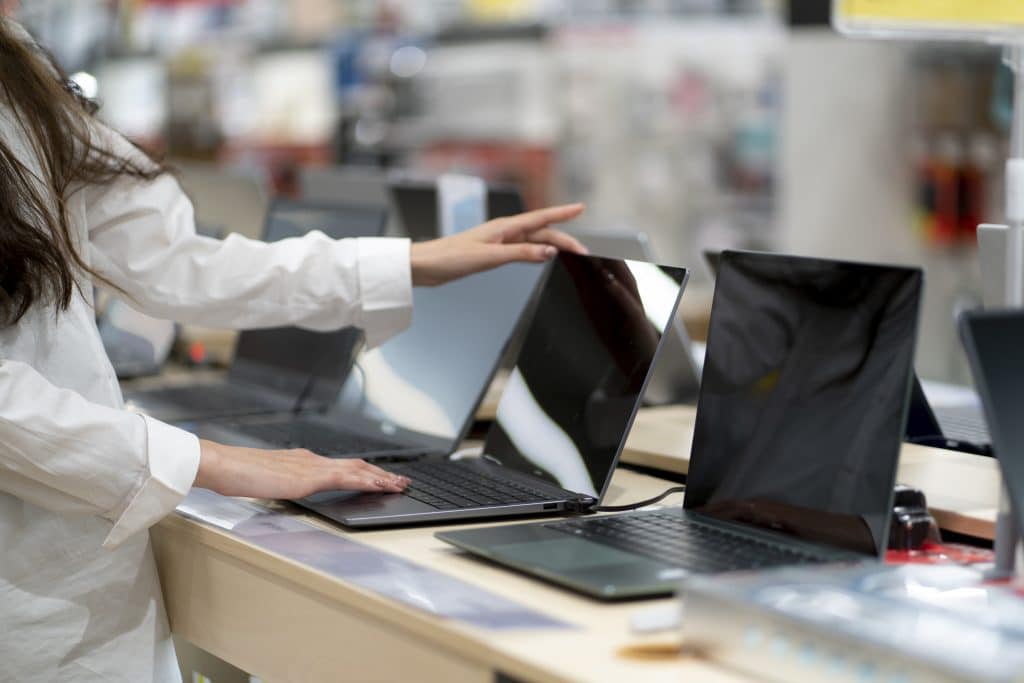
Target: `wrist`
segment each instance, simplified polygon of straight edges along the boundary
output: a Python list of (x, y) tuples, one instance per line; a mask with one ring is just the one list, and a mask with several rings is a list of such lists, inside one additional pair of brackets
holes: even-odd
[(193, 486), (195, 487), (218, 491), (218, 482), (222, 468), (223, 455), (220, 444), (211, 441), (200, 439), (200, 459), (196, 477)]

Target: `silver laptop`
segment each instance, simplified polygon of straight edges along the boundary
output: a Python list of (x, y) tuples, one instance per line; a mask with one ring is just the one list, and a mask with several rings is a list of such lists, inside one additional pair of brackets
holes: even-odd
[(306, 448), (323, 455), (338, 457), (388, 458), (451, 453), (471, 428), (475, 412), (487, 389), (542, 273), (541, 265), (511, 264), (436, 287), (415, 288), (412, 325), (377, 348), (361, 351), (336, 401), (323, 410), (187, 423), (180, 424), (206, 438), (237, 445), (266, 448)]
[[(292, 327), (281, 328), (244, 331), (238, 337), (232, 363), (226, 378), (177, 386), (128, 391), (125, 395), (126, 405), (166, 421), (190, 420), (209, 417), (281, 412), (308, 407), (327, 405), (336, 398), (362, 342), (362, 333), (352, 327), (332, 332), (314, 332)], [(266, 219), (264, 239), (271, 242), (304, 234), (312, 229), (317, 229), (336, 239), (361, 236), (378, 236), (383, 229), (386, 216), (384, 209), (354, 205), (345, 206), (282, 199), (273, 203)]]
[(402, 494), (327, 492), (304, 499), (299, 504), (331, 519), (352, 527), (373, 527), (586, 510), (598, 504), (607, 489), (655, 359), (674, 314), (686, 279), (686, 269), (661, 267), (648, 263), (562, 253), (550, 264), (521, 349), (497, 409), (497, 418), (488, 430), (481, 456), (454, 460), (442, 455), (384, 467), (412, 478), (412, 485)]
[(920, 269), (730, 251), (723, 253), (715, 290), (684, 507), (532, 524), (444, 532), (438, 538), (502, 565), (602, 599), (651, 596), (673, 592), (686, 575), (836, 561), (878, 561), (887, 547), (894, 484), (909, 396), (923, 278)]

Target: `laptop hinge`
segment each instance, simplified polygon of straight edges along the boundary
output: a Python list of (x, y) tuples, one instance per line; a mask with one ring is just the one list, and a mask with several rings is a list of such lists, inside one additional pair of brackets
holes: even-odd
[(566, 510), (570, 512), (587, 512), (598, 503), (597, 499), (591, 496), (583, 494), (576, 494), (566, 502)]

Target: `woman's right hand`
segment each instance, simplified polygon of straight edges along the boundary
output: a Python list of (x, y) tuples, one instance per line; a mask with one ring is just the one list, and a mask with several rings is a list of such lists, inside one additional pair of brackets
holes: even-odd
[(200, 440), (201, 451), (199, 467), (194, 486), (211, 490), (223, 495), (259, 498), (297, 499), (325, 490), (347, 490), (395, 493), (404, 490), (410, 482), (408, 478), (396, 475), (359, 459), (333, 459), (320, 456), (304, 449), (282, 450), (277, 451), (229, 446), (206, 440)]

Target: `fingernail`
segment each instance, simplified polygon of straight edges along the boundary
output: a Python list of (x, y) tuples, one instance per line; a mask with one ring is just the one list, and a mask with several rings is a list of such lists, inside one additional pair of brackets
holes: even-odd
[(557, 249), (552, 246), (545, 247), (543, 252), (545, 257), (550, 258), (554, 257), (557, 253)]
[(382, 479), (376, 479), (374, 483), (375, 483), (375, 485), (382, 488), (386, 487), (386, 482)]

